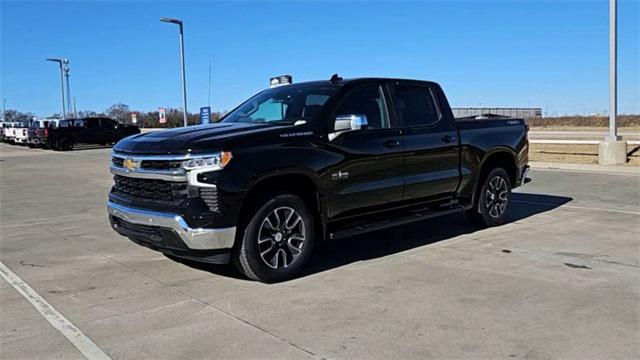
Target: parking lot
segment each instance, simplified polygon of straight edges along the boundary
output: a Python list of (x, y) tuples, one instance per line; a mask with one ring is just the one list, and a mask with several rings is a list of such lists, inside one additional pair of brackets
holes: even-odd
[[(98, 350), (112, 358), (341, 358), (386, 359), (390, 358), (621, 359), (640, 358), (640, 175), (533, 169), (531, 182), (515, 193), (509, 225), (483, 230), (470, 225), (460, 214), (325, 244), (316, 251), (306, 275), (296, 280), (270, 285), (244, 280), (229, 268), (180, 263), (131, 242), (111, 231), (104, 207), (111, 180), (108, 170), (110, 148), (90, 148), (69, 152), (53, 152), (0, 144), (1, 262), (95, 344)], [(5, 358), (83, 358), (82, 353), (23, 296), (4, 280), (0, 280), (0, 357)]]

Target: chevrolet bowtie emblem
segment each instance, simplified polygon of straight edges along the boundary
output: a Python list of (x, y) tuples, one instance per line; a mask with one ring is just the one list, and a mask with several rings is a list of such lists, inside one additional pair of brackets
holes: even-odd
[(138, 163), (132, 159), (128, 158), (123, 161), (123, 167), (124, 167), (129, 170), (133, 170), (137, 168), (138, 167)]

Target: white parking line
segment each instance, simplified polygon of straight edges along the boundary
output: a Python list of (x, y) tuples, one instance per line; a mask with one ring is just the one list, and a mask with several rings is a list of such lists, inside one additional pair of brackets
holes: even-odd
[(47, 321), (64, 336), (88, 359), (112, 359), (104, 352), (74, 325), (47, 302), (26, 283), (0, 261), (0, 273), (5, 280), (11, 285), (38, 310)]

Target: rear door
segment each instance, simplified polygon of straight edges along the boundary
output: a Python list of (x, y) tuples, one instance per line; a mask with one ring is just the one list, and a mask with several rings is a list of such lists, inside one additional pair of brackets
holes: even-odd
[(360, 130), (345, 132), (330, 140), (328, 146), (332, 148), (332, 152), (338, 154), (342, 157), (329, 168), (327, 176), (330, 206), (329, 218), (353, 215), (386, 207), (390, 204), (401, 200), (403, 184), (402, 167), (402, 137), (388, 106), (389, 92), (378, 83), (368, 85), (360, 85), (350, 90), (336, 108), (336, 112), (330, 118), (330, 128), (333, 129), (333, 122), (338, 115), (365, 115), (369, 125)]
[(437, 87), (425, 83), (411, 82), (396, 82), (393, 87), (395, 108), (401, 125), (403, 142), (405, 154), (403, 167), (405, 176), (405, 182), (403, 196), (403, 200), (434, 200), (453, 196), (457, 187), (459, 179), (459, 141), (457, 129), (453, 120), (444, 115), (440, 108), (444, 105), (438, 100), (439, 92)]
[(103, 141), (100, 143), (109, 143), (118, 141), (117, 126), (116, 128), (117, 122), (111, 119), (102, 118), (100, 119), (101, 127), (101, 134), (103, 137)]
[(97, 144), (102, 142), (103, 135), (102, 133), (103, 131), (100, 124), (100, 119), (96, 118), (89, 119), (84, 119), (84, 129), (79, 133), (83, 134), (80, 136), (81, 138), (80, 142), (92, 144)]

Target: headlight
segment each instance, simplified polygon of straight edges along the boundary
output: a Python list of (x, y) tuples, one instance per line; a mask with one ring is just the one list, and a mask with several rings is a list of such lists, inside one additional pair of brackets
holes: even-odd
[(217, 154), (209, 155), (205, 157), (199, 158), (189, 159), (182, 162), (182, 166), (185, 170), (208, 169), (212, 171), (219, 170), (223, 169), (232, 159), (232, 153), (223, 151)]

